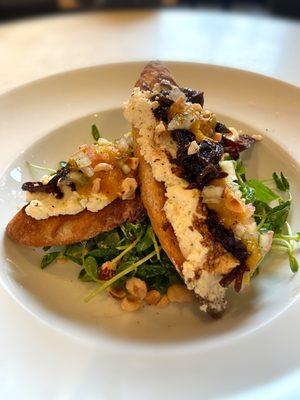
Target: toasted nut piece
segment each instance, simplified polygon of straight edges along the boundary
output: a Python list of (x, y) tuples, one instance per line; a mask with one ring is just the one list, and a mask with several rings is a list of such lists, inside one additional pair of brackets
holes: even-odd
[(147, 288), (146, 283), (142, 280), (138, 278), (132, 277), (126, 281), (126, 288), (130, 295), (134, 296), (134, 297), (139, 299), (142, 300), (146, 297), (147, 292)]
[(142, 303), (139, 299), (128, 296), (128, 297), (123, 298), (120, 303), (121, 305), (121, 307), (124, 311), (131, 312), (135, 311), (139, 309)]
[(123, 164), (121, 168), (124, 174), (126, 174), (126, 175), (130, 173), (131, 171), (130, 167), (126, 164)]
[(263, 140), (263, 136), (259, 134), (254, 134), (253, 133), (252, 138), (257, 141), (262, 141)]
[(116, 288), (111, 287), (109, 290), (110, 295), (116, 299), (123, 299), (126, 295), (126, 291), (121, 287), (114, 287)]
[(96, 178), (93, 180), (92, 193), (99, 193), (100, 189), (101, 178), (100, 180), (100, 178)]
[(137, 187), (137, 182), (134, 178), (130, 178), (128, 177), (127, 179), (126, 177), (122, 183), (122, 194), (121, 196), (122, 200), (126, 200), (133, 199), (135, 195), (135, 191)]
[(156, 305), (157, 307), (162, 308), (166, 307), (169, 303), (169, 299), (168, 299), (167, 295), (163, 295), (159, 301)]
[(126, 166), (127, 164), (131, 170), (136, 170), (138, 166), (139, 162), (139, 159), (136, 157), (129, 157), (126, 162)]
[(109, 171), (113, 169), (113, 166), (111, 164), (105, 163), (104, 164), (103, 162), (98, 164), (94, 167), (94, 171), (96, 172), (105, 171)]
[(170, 286), (167, 291), (167, 296), (169, 300), (169, 301), (173, 302), (184, 303), (192, 303), (193, 299), (193, 297), (192, 292), (188, 290), (185, 286), (179, 284), (175, 284), (171, 286)]
[(188, 155), (192, 155), (198, 152), (199, 150), (199, 146), (195, 140), (191, 142), (188, 148)]
[(156, 290), (150, 290), (147, 294), (145, 298), (145, 302), (146, 301), (148, 305), (156, 305), (159, 301), (161, 297), (160, 292)]

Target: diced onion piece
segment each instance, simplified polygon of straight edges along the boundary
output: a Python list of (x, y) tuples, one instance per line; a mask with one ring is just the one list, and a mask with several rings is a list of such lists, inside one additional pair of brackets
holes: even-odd
[(87, 167), (91, 165), (91, 161), (87, 154), (82, 151), (78, 151), (80, 152), (75, 153), (73, 157), (77, 165), (80, 169)]

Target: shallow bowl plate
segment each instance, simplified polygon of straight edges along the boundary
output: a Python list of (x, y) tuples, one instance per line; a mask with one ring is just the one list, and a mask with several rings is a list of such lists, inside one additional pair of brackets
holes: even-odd
[[(96, 348), (100, 355), (102, 349), (113, 352), (117, 351), (128, 360), (133, 354), (150, 362), (149, 376), (158, 374), (151, 362), (154, 350), (163, 365), (171, 356), (175, 375), (179, 373), (182, 358), (186, 360), (188, 371), (183, 370), (181, 380), (195, 378), (189, 388), (179, 385), (174, 394), (175, 398), (190, 392), (191, 397), (224, 395), (262, 383), (293, 370), (300, 361), (300, 356), (282, 368), (281, 357), (287, 357), (286, 349), (279, 346), (286, 339), (292, 345), (294, 331), (299, 332), (300, 324), (294, 316), (300, 310), (299, 301), (300, 275), (292, 275), (285, 257), (274, 253), (265, 260), (261, 273), (249, 290), (239, 296), (230, 292), (228, 310), (222, 319), (214, 321), (199, 313), (197, 307), (172, 305), (164, 309), (146, 307), (134, 314), (122, 313), (117, 302), (105, 295), (97, 297), (87, 305), (82, 299), (94, 285), (77, 281), (78, 267), (71, 263), (51, 266), (44, 270), (39, 269), (41, 251), (16, 245), (4, 236), (4, 227), (24, 200), (19, 185), (26, 180), (39, 178), (40, 174), (28, 168), (26, 161), (55, 168), (58, 161), (66, 159), (81, 143), (92, 143), (91, 124), (96, 123), (104, 137), (112, 140), (130, 129), (122, 115), (122, 103), (126, 100), (143, 64), (139, 63), (128, 63), (86, 69), (55, 76), (28, 85), (0, 97), (0, 128), (1, 142), (5, 151), (0, 163), (2, 170), (8, 165), (0, 180), (0, 198), (2, 213), (0, 224), (2, 233), (0, 278), (3, 286), (21, 305), (49, 326), (49, 332), (55, 329)], [(218, 114), (218, 119), (247, 133), (264, 135), (264, 140), (244, 157), (251, 178), (270, 178), (273, 171), (283, 171), (290, 181), (294, 199), (300, 198), (299, 163), (297, 130), (299, 121), (298, 112), (300, 93), (298, 89), (278, 81), (241, 71), (213, 66), (184, 63), (168, 63), (179, 84), (204, 90), (206, 107)], [(289, 221), (294, 229), (299, 229), (300, 210), (295, 200)], [(265, 345), (273, 353), (262, 360), (259, 352)], [(214, 362), (218, 364), (219, 382), (214, 381)], [(156, 380), (163, 393), (165, 383)], [(238, 379), (228, 371), (237, 371)], [(199, 395), (200, 385), (204, 391)]]

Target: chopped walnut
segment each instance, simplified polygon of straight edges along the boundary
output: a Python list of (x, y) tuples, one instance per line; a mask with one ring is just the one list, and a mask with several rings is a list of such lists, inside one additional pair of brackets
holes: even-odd
[(99, 193), (100, 189), (101, 180), (100, 178), (96, 178), (93, 180), (92, 193)]
[(192, 155), (198, 152), (199, 148), (199, 146), (195, 140), (191, 142), (188, 148), (188, 155)]
[(113, 169), (113, 166), (111, 164), (105, 163), (104, 164), (103, 162), (98, 164), (94, 167), (94, 171), (96, 172), (105, 171), (109, 171)]
[(137, 187), (137, 183), (136, 179), (127, 177), (129, 178), (125, 178), (123, 182), (122, 183), (122, 192), (121, 196), (122, 200), (126, 200), (133, 199), (135, 196), (135, 191)]
[(252, 138), (257, 141), (262, 141), (263, 139), (262, 135), (258, 134), (254, 134), (253, 133)]
[(138, 166), (139, 162), (139, 159), (136, 157), (129, 157), (126, 162), (126, 163), (129, 167), (132, 170), (136, 170)]

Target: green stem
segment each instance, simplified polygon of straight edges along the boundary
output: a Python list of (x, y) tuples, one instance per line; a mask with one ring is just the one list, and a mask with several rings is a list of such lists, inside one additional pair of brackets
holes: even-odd
[(93, 291), (87, 296), (84, 299), (85, 302), (88, 302), (98, 294), (104, 291), (105, 290), (122, 277), (126, 275), (134, 270), (151, 258), (156, 255), (156, 251), (154, 250), (142, 259), (141, 259), (125, 269), (102, 285)]
[(158, 260), (160, 260), (160, 249), (158, 245), (158, 242), (157, 242), (155, 234), (152, 228), (151, 229), (151, 237)]
[(46, 171), (53, 173), (54, 173), (58, 172), (56, 170), (51, 168), (45, 167), (30, 163), (31, 162), (26, 161), (26, 164), (31, 168), (33, 168)]
[(121, 260), (124, 255), (130, 251), (135, 247), (142, 237), (144, 232), (142, 231), (139, 235), (135, 240), (134, 242), (133, 242), (122, 252), (112, 260), (110, 262), (114, 264), (115, 263), (116, 263), (120, 260)]

